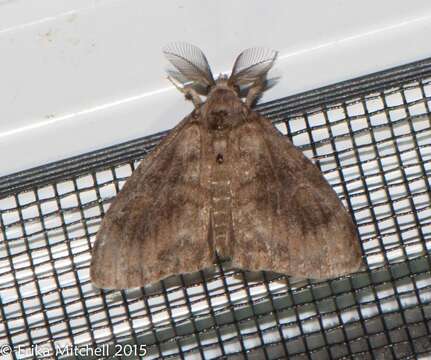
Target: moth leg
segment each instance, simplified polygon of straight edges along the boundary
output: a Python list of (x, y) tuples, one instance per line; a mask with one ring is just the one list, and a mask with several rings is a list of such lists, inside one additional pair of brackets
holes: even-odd
[(245, 103), (248, 107), (251, 107), (257, 98), (265, 89), (265, 84), (266, 86), (265, 80), (264, 78), (260, 78), (254, 82), (252, 86), (248, 91)]
[(168, 80), (181, 92), (185, 95), (186, 99), (191, 100), (196, 108), (201, 107), (199, 106), (203, 103), (199, 95), (196, 91), (197, 90), (193, 89), (191, 83), (190, 85), (180, 86), (172, 77), (168, 76)]

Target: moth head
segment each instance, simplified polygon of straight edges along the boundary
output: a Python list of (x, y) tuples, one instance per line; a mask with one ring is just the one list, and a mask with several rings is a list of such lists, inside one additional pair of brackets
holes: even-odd
[[(236, 59), (230, 76), (221, 74), (215, 81), (206, 58), (202, 51), (197, 47), (187, 43), (172, 43), (163, 49), (164, 54), (175, 68), (175, 70), (168, 70), (170, 78), (180, 90), (189, 95), (191, 94), (207, 96), (212, 93), (217, 89), (223, 88), (234, 92), (239, 98), (246, 98), (246, 102), (249, 106), (261, 92), (265, 90), (266, 75), (274, 63), (277, 55), (276, 51), (263, 48), (251, 48), (243, 51)], [(181, 87), (177, 85), (179, 83)]]

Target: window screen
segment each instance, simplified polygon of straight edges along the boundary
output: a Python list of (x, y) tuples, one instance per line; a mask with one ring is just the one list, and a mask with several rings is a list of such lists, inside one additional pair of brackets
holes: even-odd
[(121, 291), (105, 291), (94, 288), (89, 278), (90, 250), (102, 218), (116, 194), (141, 160), (166, 134), (159, 134), (1, 178), (0, 183), (0, 346), (4, 359), (160, 359), (406, 359), (427, 358), (431, 353), (431, 277), (430, 272), (431, 230), (430, 183), (431, 161), (431, 124), (430, 120), (431, 60), (422, 61), (261, 105), (256, 108), (270, 119), (277, 128), (317, 164), (354, 219), (361, 241), (365, 266), (363, 271), (348, 276), (321, 282), (293, 279), (280, 274), (262, 273), (251, 274), (219, 264), (215, 275), (209, 276), (205, 271), (187, 276), (176, 275), (151, 287)]

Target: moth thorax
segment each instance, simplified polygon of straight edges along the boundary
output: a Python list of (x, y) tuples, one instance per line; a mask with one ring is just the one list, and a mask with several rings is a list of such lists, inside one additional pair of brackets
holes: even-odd
[(216, 110), (210, 112), (207, 117), (208, 121), (209, 129), (214, 130), (223, 130), (227, 129), (230, 125), (228, 119), (229, 113), (224, 110)]
[(223, 130), (236, 125), (235, 124), (236, 120), (241, 117), (244, 105), (237, 93), (232, 89), (228, 87), (221, 87), (217, 84), (216, 86), (209, 95), (203, 109), (203, 114), (208, 124), (208, 128), (211, 130)]
[(223, 103), (208, 109), (206, 118), (209, 130), (222, 131), (234, 127), (242, 121), (243, 117), (243, 111), (242, 107), (238, 106), (225, 106)]

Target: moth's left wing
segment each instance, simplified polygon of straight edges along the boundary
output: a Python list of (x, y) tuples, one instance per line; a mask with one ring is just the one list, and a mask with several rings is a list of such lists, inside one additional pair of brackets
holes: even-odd
[(232, 256), (234, 265), (251, 270), (270, 270), (291, 275), (297, 277), (318, 279), (334, 277), (351, 272), (357, 271), (361, 264), (361, 254), (359, 242), (352, 219), (318, 169), (286, 138), (277, 133), (268, 120), (252, 111), (247, 122), (232, 130), (229, 141), (232, 170), (231, 184), (232, 194), (232, 226), (235, 252)]
[(146, 157), (132, 175), (114, 201), (103, 220), (93, 250), (91, 268), (91, 279), (97, 287), (121, 289), (147, 285), (172, 274), (192, 272), (212, 265), (213, 255), (207, 242), (209, 230), (209, 195), (207, 189), (202, 186), (203, 180), (201, 157), (202, 150), (201, 141), (201, 126), (190, 115), (172, 131), (153, 152)]

